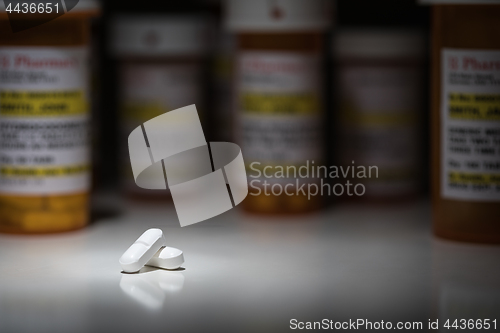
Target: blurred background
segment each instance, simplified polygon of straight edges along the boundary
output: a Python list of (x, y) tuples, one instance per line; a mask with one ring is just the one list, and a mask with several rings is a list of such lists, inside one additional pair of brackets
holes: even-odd
[[(429, 157), (428, 113), (429, 103), (429, 53), (428, 45), (429, 23), (429, 8), (410, 0), (380, 1), (356, 1), (332, 1), (329, 26), (319, 30), (324, 40), (318, 53), (322, 62), (321, 69), (322, 111), (326, 120), (318, 129), (322, 134), (324, 149), (314, 158), (330, 165), (350, 164), (352, 159), (362, 165), (378, 165), (381, 172), (391, 172), (407, 178), (389, 180), (380, 174), (381, 181), (387, 184), (370, 188), (366, 194), (372, 199), (396, 200), (402, 197), (416, 199), (428, 195)], [(136, 87), (127, 88), (127, 74), (126, 63), (135, 57), (115, 49), (116, 23), (122, 18), (121, 26), (135, 23), (147, 32), (159, 26), (147, 18), (154, 14), (164, 24), (184, 18), (188, 22), (194, 15), (207, 22), (204, 31), (208, 31), (202, 50), (192, 57), (195, 64), (202, 66), (182, 92), (166, 96), (166, 89), (179, 85), (176, 80), (155, 95), (150, 93), (150, 103), (160, 96), (164, 99), (164, 107), (156, 112), (174, 109), (195, 101), (204, 123), (204, 128), (207, 141), (222, 140), (239, 141), (235, 116), (236, 83), (234, 64), (238, 46), (238, 33), (227, 28), (224, 21), (226, 12), (223, 1), (193, 1), (169, 2), (149, 2), (137, 8), (136, 4), (109, 0), (102, 4), (102, 17), (96, 19), (95, 30), (97, 63), (100, 68), (97, 83), (101, 90), (96, 104), (100, 145), (96, 146), (95, 188), (118, 188), (123, 185), (123, 169), (128, 167), (128, 156), (117, 158), (123, 148), (119, 143), (125, 139), (124, 135), (137, 126), (137, 122), (128, 125), (123, 132), (120, 126), (124, 123), (125, 104), (149, 97), (131, 96)], [(397, 125), (386, 122), (377, 130), (364, 126), (360, 117), (348, 119), (339, 115), (348, 112), (341, 99), (352, 98), (357, 116), (378, 108), (381, 113), (403, 112)], [(403, 80), (403, 88), (397, 83), (389, 83), (384, 92), (378, 81), (358, 89), (359, 82), (348, 82), (349, 78), (341, 75), (352, 67), (352, 60), (361, 62), (353, 66), (368, 69), (362, 75), (385, 76), (384, 70), (396, 80)], [(393, 49), (381, 55), (360, 49), (360, 54), (348, 54), (343, 58), (336, 53), (336, 40), (345, 30), (348, 43), (373, 43), (376, 49)], [(166, 65), (178, 62), (177, 56), (168, 52), (158, 55), (153, 46), (138, 57), (141, 63), (160, 64)], [(158, 114), (145, 112), (145, 107), (134, 112), (142, 122)], [(342, 92), (349, 84), (354, 85), (355, 92)], [(381, 92), (386, 96), (385, 101), (373, 100)], [(403, 140), (402, 147), (395, 146), (398, 137)], [(405, 151), (405, 157), (398, 156), (401, 149)], [(369, 73), (374, 66), (379, 72)], [(405, 52), (408, 45), (413, 51)], [(120, 161), (126, 164), (120, 167)]]
[[(458, 242), (500, 243), (500, 136), (499, 111), (500, 5), (451, 4), (454, 0), (416, 2), (412, 0), (261, 0), (107, 1), (82, 0), (74, 12), (39, 26), (12, 34), (4, 10), (0, 7), (0, 276), (0, 331), (137, 331), (147, 324), (156, 329), (226, 331), (288, 331), (288, 320), (354, 319), (422, 321), (469, 318), (494, 320), (500, 306), (499, 246)], [(251, 191), (239, 207), (197, 225), (181, 229), (170, 192), (141, 189), (134, 183), (127, 146), (129, 132), (153, 117), (195, 103), (208, 141), (231, 141), (241, 146)], [(116, 259), (145, 229), (162, 227), (170, 244), (186, 252), (186, 264), (178, 271), (152, 269), (122, 275)], [(36, 57), (67, 57), (67, 47), (73, 60), (83, 59), (88, 46), (90, 61), (67, 75), (50, 61), (47, 72), (68, 84), (49, 85), (58, 80), (31, 79), (28, 89), (16, 86), (23, 70), (37, 69)], [(39, 140), (30, 130), (47, 127), (41, 140), (56, 144), (63, 162), (80, 164), (60, 170), (44, 167), (54, 161), (32, 161), (33, 172), (25, 164), (20, 143)], [(49, 119), (7, 106), (21, 102), (39, 106), (36, 98), (53, 98), (72, 105), (69, 114), (49, 114)], [(465, 82), (459, 59), (476, 56), (478, 60), (468, 64), (476, 80), (467, 94), (454, 96), (441, 76), (449, 69), (456, 85)], [(272, 189), (289, 184), (295, 187), (314, 184), (329, 191), (327, 195), (286, 194)], [(328, 177), (279, 176), (275, 171), (289, 167), (318, 172), (317, 166), (327, 166)], [(448, 119), (448, 110), (468, 110), (476, 93), (476, 108), (492, 111), (484, 118), (462, 114)], [(20, 52), (26, 68), (10, 74), (9, 59)], [(468, 162), (452, 155), (471, 146), (475, 153)], [(364, 177), (357, 172), (360, 167), (376, 166), (376, 177)], [(330, 166), (356, 168), (337, 177), (330, 175)], [(445, 129), (448, 120), (456, 129), (454, 133)], [(53, 178), (66, 178), (66, 183), (51, 182)]]
[[(5, 34), (0, 41), (4, 47), (4, 61), (8, 66), (13, 46), (39, 46), (36, 52), (43, 52), (43, 46), (79, 47), (82, 55), (89, 50), (90, 67), (82, 67), (80, 88), (74, 96), (84, 93), (89, 103), (74, 101), (79, 113), (89, 108), (91, 136), (69, 144), (62, 133), (62, 146), (76, 145), (74, 150), (67, 148), (57, 159), (83, 160), (90, 150), (91, 168), (85, 163), (63, 170), (4, 168), (7, 196), (0, 195), (0, 206), (5, 208), (6, 229), (13, 230), (25, 220), (50, 219), (62, 208), (59, 218), (67, 225), (82, 226), (88, 222), (88, 178), (92, 184), (92, 193), (113, 192), (125, 200), (172, 203), (169, 191), (142, 190), (134, 182), (127, 149), (127, 138), (130, 132), (148, 120), (166, 112), (195, 103), (208, 141), (232, 141), (241, 147), (246, 164), (250, 193), (241, 207), (248, 212), (276, 215), (300, 214), (355, 202), (366, 204), (398, 204), (419, 201), (432, 193), (436, 234), (444, 237), (466, 240), (496, 242), (498, 236), (480, 236), (499, 232), (494, 218), (498, 212), (498, 158), (495, 79), (487, 88), (477, 87), (479, 105), (456, 92), (445, 117), (441, 106), (449, 88), (440, 76), (442, 58), (449, 49), (489, 50), (487, 64), (495, 59), (496, 6), (476, 3), (455, 5), (433, 1), (418, 3), (410, 0), (344, 1), (317, 0), (311, 3), (287, 0), (251, 1), (218, 1), (148, 2), (139, 6), (130, 2), (82, 0), (73, 11), (60, 18), (21, 32)], [(6, 79), (3, 111), (6, 115), (4, 136), (6, 149), (2, 158), (6, 166), (18, 157), (10, 149), (23, 146), (24, 142), (16, 140), (16, 112), (23, 112), (21, 97), (8, 91), (17, 84)], [(22, 174), (68, 170), (75, 173), (56, 179), (49, 176), (41, 180)], [(493, 115), (479, 119), (457, 114), (481, 107)], [(474, 31), (480, 38), (461, 30), (460, 19), (469, 15), (475, 26)], [(307, 170), (308, 177), (278, 173), (290, 169)], [(88, 118), (78, 115), (60, 122), (74, 121), (85, 127)], [(63, 89), (39, 83), (35, 90)], [(287, 184), (297, 192), (288, 196), (282, 190)], [(457, 70), (460, 56), (450, 56), (453, 60), (453, 70)], [(481, 226), (470, 223), (474, 216), (481, 216)], [(19, 15), (19, 22), (32, 23), (37, 21)], [(19, 164), (26, 163), (30, 156), (21, 156)], [(26, 124), (40, 120), (36, 118), (21, 120)], [(299, 192), (301, 185), (307, 185), (308, 193)], [(451, 72), (451, 78), (469, 74)], [(6, 19), (0, 20), (6, 32), (8, 28)], [(467, 126), (481, 126), (471, 133)]]

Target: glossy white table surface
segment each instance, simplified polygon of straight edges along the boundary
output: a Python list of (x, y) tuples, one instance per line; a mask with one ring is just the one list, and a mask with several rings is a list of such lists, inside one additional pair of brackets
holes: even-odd
[[(234, 210), (205, 222), (182, 228), (178, 224), (175, 210), (168, 204), (158, 206), (124, 203), (109, 197), (97, 199), (98, 213), (95, 222), (86, 229), (65, 234), (42, 236), (22, 236), (0, 235), (0, 332), (143, 332), (154, 329), (164, 332), (274, 332), (289, 331), (290, 320), (313, 321), (326, 318), (336, 321), (362, 318), (377, 321), (421, 321), (427, 323), (428, 319), (455, 317), (500, 317), (500, 247), (465, 244), (434, 239), (431, 233), (430, 208), (427, 202), (381, 207), (350, 205), (333, 207), (322, 213), (297, 217), (273, 219), (250, 215)], [(169, 246), (183, 250), (186, 262), (181, 270), (144, 269), (138, 274), (122, 274), (117, 259), (141, 233), (151, 227), (163, 228)], [(120, 214), (107, 214), (118, 209)]]

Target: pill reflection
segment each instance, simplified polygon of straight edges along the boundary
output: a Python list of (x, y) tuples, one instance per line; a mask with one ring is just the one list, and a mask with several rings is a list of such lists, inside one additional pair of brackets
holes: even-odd
[(120, 283), (121, 290), (130, 298), (146, 309), (155, 311), (162, 309), (168, 294), (174, 294), (179, 292), (183, 289), (185, 277), (181, 271), (168, 271), (152, 267), (145, 267), (136, 274), (123, 274)]

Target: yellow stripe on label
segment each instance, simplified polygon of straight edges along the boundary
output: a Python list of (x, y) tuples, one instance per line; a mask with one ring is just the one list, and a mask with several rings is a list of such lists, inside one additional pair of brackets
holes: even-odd
[(125, 120), (145, 122), (162, 114), (170, 110), (165, 106), (160, 103), (151, 102), (137, 103), (129, 102), (124, 105), (122, 109), (122, 113)]
[(313, 114), (320, 111), (320, 106), (319, 95), (311, 93), (297, 94), (276, 94), (254, 93), (244, 93), (241, 98), (241, 106), (243, 110), (248, 113), (259, 113), (282, 114)]
[(214, 65), (214, 71), (218, 78), (230, 78), (233, 72), (233, 68), (234, 66), (232, 61), (230, 57), (225, 57), (221, 56), (216, 59)]
[(87, 113), (89, 108), (89, 104), (82, 90), (76, 90), (72, 91), (0, 91), (0, 115), (4, 116), (21, 117), (52, 117), (78, 115)]
[(448, 172), (448, 180), (450, 183), (461, 184), (473, 184), (496, 185), (500, 185), (500, 174), (484, 174), (474, 173), (452, 172)]
[(30, 177), (34, 178), (43, 177), (58, 177), (73, 176), (84, 173), (88, 172), (90, 169), (89, 165), (66, 165), (64, 166), (37, 167), (4, 166), (0, 167), (0, 176), (7, 177)]
[(358, 109), (351, 103), (345, 100), (341, 105), (340, 112), (343, 123), (358, 126), (366, 126), (370, 127), (377, 126), (381, 127), (390, 126), (403, 126), (416, 124), (419, 120), (417, 112), (408, 110), (391, 111), (375, 110), (368, 112), (363, 112)]
[(450, 93), (448, 96), (448, 112), (450, 119), (478, 120), (495, 121), (500, 121), (500, 94), (478, 94), (456, 93)]

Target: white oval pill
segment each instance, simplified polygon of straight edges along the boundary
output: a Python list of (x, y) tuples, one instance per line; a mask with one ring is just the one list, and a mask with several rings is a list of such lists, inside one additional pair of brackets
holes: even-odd
[(154, 228), (146, 231), (126, 250), (119, 260), (119, 262), (124, 272), (130, 273), (139, 271), (158, 251), (161, 247), (165, 246), (165, 241), (162, 230)]
[(146, 264), (147, 266), (151, 266), (170, 270), (174, 270), (179, 268), (184, 262), (183, 252), (178, 249), (170, 247), (164, 247), (159, 250), (154, 255)]

